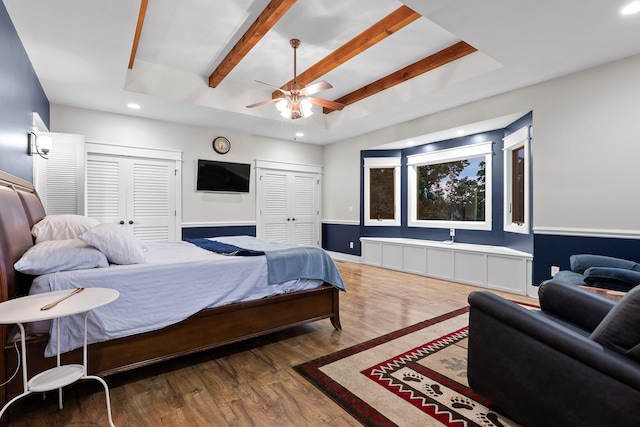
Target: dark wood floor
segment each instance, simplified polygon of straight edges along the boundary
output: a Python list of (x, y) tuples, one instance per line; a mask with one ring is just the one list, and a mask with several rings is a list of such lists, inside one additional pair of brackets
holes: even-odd
[[(465, 306), (468, 294), (478, 288), (353, 263), (337, 262), (348, 290), (340, 296), (342, 331), (335, 331), (328, 319), (237, 344), (105, 378), (110, 387), (114, 422), (116, 426), (333, 426), (357, 426), (361, 425), (323, 394), (300, 377), (291, 367), (307, 361)], [(103, 388), (96, 381), (87, 381), (64, 388), (64, 409), (58, 410), (56, 392), (26, 397), (11, 407), (11, 426), (108, 426)], [(532, 299), (502, 293), (512, 300), (533, 303)]]

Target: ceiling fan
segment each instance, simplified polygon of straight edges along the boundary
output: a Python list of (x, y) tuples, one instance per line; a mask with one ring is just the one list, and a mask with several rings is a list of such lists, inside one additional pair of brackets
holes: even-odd
[(321, 81), (307, 86), (297, 83), (296, 56), (296, 50), (301, 44), (300, 39), (291, 39), (290, 44), (294, 51), (294, 76), (293, 81), (282, 88), (278, 87), (256, 80), (259, 83), (263, 84), (281, 92), (284, 96), (271, 99), (248, 105), (247, 108), (252, 108), (271, 103), (275, 103), (282, 116), (286, 118), (296, 119), (312, 115), (311, 104), (317, 105), (335, 110), (342, 110), (345, 105), (340, 103), (310, 96), (321, 91), (334, 87), (326, 81)]

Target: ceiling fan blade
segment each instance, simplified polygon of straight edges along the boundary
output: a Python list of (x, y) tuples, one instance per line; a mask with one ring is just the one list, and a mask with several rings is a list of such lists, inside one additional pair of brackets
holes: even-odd
[(283, 90), (282, 88), (260, 81), (256, 80), (256, 82), (257, 82), (270, 87), (279, 91), (286, 95), (290, 95), (290, 91)]
[(274, 99), (270, 99), (259, 102), (254, 104), (248, 105), (247, 104), (246, 108), (252, 108), (264, 105), (266, 104), (275, 103), (285, 98), (272, 98)]
[(318, 92), (330, 89), (334, 86), (325, 81), (321, 81), (310, 85), (309, 85), (304, 88), (300, 90), (300, 94), (304, 96), (305, 95), (311, 95)]
[(317, 105), (334, 110), (341, 110), (344, 108), (344, 104), (333, 101), (322, 99), (320, 98), (308, 97), (305, 99), (307, 99), (313, 104)]

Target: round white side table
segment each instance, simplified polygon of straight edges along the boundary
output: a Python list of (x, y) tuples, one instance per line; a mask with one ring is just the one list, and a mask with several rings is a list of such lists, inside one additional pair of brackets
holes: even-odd
[[(105, 390), (108, 417), (110, 425), (115, 427), (112, 420), (111, 409), (108, 386), (102, 378), (92, 375), (87, 375), (87, 316), (90, 311), (116, 300), (119, 296), (119, 292), (113, 289), (103, 288), (85, 288), (80, 292), (76, 293), (60, 302), (54, 307), (47, 310), (40, 310), (45, 306), (69, 295), (74, 290), (65, 290), (31, 295), (10, 300), (0, 303), (0, 324), (17, 324), (21, 334), (21, 351), (23, 386), (23, 393), (15, 397), (6, 403), (0, 411), (0, 418), (12, 403), (25, 396), (35, 392), (41, 392), (59, 389), (59, 408), (62, 409), (62, 387), (69, 385), (81, 379), (91, 379), (100, 382)], [(24, 327), (25, 323), (48, 320), (58, 320), (63, 317), (80, 313), (84, 313), (84, 330), (83, 363), (61, 365), (60, 356), (60, 327), (57, 328), (58, 339), (57, 358), (57, 366), (40, 373), (29, 379), (27, 370), (26, 335)]]

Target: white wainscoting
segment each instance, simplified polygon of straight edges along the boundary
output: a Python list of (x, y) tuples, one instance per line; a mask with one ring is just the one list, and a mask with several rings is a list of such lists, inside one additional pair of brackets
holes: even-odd
[(360, 238), (362, 250), (362, 263), (401, 271), (519, 294), (526, 295), (532, 280), (532, 255), (527, 253), (504, 247), (485, 245), (443, 242), (402, 238), (384, 238), (365, 237)]

